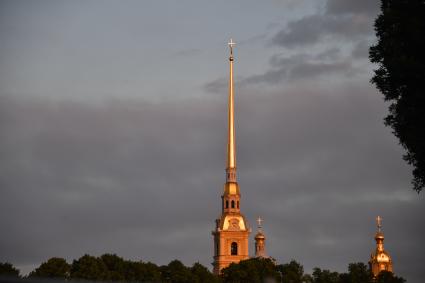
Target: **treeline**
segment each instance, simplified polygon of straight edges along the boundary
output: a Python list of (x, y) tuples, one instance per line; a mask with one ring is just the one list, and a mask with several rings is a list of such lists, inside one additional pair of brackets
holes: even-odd
[(270, 259), (258, 258), (249, 259), (236, 264), (231, 264), (228, 268), (224, 269), (222, 275), (216, 276), (207, 268), (199, 263), (195, 263), (190, 267), (186, 266), (178, 260), (173, 260), (167, 265), (159, 266), (151, 262), (135, 261), (126, 260), (114, 254), (105, 254), (99, 257), (85, 255), (75, 260), (70, 264), (63, 258), (51, 258), (42, 264), (26, 276), (21, 276), (19, 270), (9, 263), (0, 263), (0, 282), (20, 282), (37, 281), (50, 279), (59, 282), (65, 281), (69, 282), (81, 280), (115, 282), (146, 282), (169, 283), (259, 283), (267, 282), (298, 283), (400, 283), (407, 282), (402, 278), (398, 277), (389, 272), (381, 272), (377, 278), (373, 279), (368, 267), (363, 263), (353, 263), (348, 265), (347, 273), (341, 273), (315, 268), (312, 274), (306, 274), (301, 264), (295, 261), (284, 264), (277, 264)]

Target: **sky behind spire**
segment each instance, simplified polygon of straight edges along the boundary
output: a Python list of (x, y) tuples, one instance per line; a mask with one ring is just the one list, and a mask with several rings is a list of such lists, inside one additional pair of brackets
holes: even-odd
[[(392, 257), (395, 272), (412, 283), (420, 283), (424, 275), (425, 249), (422, 244), (424, 229), (424, 197), (410, 190), (411, 170), (402, 159), (403, 151), (383, 121), (387, 108), (382, 96), (369, 82), (374, 67), (368, 62), (368, 46), (374, 42), (373, 21), (379, 10), (379, 1), (364, 0), (208, 1), (0, 1), (0, 222), (5, 229), (0, 236), (0, 261), (10, 261), (27, 272), (51, 256), (73, 259), (87, 253), (96, 255), (111, 252), (127, 258), (149, 260), (163, 265), (178, 257), (187, 265), (198, 261), (210, 268), (213, 253), (211, 232), (220, 209), (227, 136), (228, 40), (231, 36), (238, 44), (235, 50), (235, 102), (238, 175), (243, 201), (242, 209), (253, 227), (259, 214), (265, 219), (263, 228), (267, 236), (267, 252), (281, 262), (297, 259), (309, 273), (314, 266), (343, 271), (350, 262), (367, 261), (374, 248), (375, 218), (378, 214), (385, 219), (385, 247)], [(255, 252), (252, 240), (249, 252)]]

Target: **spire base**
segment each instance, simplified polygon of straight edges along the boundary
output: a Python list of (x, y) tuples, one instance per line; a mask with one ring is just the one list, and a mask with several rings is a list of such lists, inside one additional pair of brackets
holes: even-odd
[(235, 183), (237, 182), (236, 173), (236, 168), (226, 168), (226, 182), (231, 182)]

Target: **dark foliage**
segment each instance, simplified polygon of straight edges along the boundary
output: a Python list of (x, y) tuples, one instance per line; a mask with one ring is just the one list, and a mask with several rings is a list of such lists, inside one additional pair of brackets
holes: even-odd
[(223, 282), (228, 283), (237, 283), (242, 282), (251, 283), (274, 282), (279, 282), (281, 278), (277, 267), (273, 261), (269, 259), (263, 258), (251, 258), (253, 259), (244, 260), (237, 264), (229, 264), (231, 265), (223, 270), (222, 278)]
[(425, 187), (425, 95), (424, 91), (425, 71), (425, 0), (381, 0), (381, 13), (375, 21), (375, 29), (378, 40), (377, 44), (371, 47), (369, 55), (371, 62), (379, 64), (372, 81), (384, 96), (385, 100), (390, 102), (389, 113), (385, 120), (385, 124), (391, 127), (395, 135), (406, 150), (404, 158), (413, 168), (413, 189), (419, 192)]
[(71, 266), (67, 263), (65, 259), (61, 258), (53, 257), (55, 258), (50, 258), (48, 261), (43, 263), (37, 268), (29, 274), (29, 277), (50, 278), (60, 278), (64, 279), (69, 278)]
[(161, 275), (160, 270), (158, 266), (152, 263), (148, 262), (147, 263), (140, 261), (138, 262), (134, 262), (128, 261), (127, 264), (126, 276), (125, 279), (131, 282), (161, 282)]
[(332, 272), (328, 270), (320, 270), (322, 269), (315, 267), (312, 274), (313, 279), (312, 283), (339, 283), (339, 274), (336, 272)]
[(224, 269), (220, 277), (215, 276), (203, 265), (196, 263), (191, 267), (186, 266), (178, 260), (171, 261), (168, 265), (160, 266), (147, 262), (126, 260), (113, 254), (105, 254), (99, 257), (85, 255), (76, 260), (70, 266), (63, 258), (52, 258), (43, 263), (26, 278), (20, 278), (18, 270), (8, 263), (0, 263), (0, 283), (37, 283), (41, 282), (60, 283), (66, 282), (71, 283), (78, 283), (98, 281), (110, 282), (153, 283), (261, 283), (391, 283), (405, 283), (404, 279), (389, 272), (382, 271), (374, 281), (368, 267), (363, 263), (355, 263), (349, 264), (347, 273), (340, 273), (315, 268), (312, 275), (306, 274), (301, 264), (293, 260), (286, 264), (277, 265), (272, 259), (254, 258), (242, 261), (237, 264), (232, 264)]
[(350, 263), (348, 267), (348, 273), (343, 273), (339, 275), (339, 283), (371, 283), (373, 282), (371, 273), (368, 266), (366, 264), (362, 263)]
[(303, 283), (305, 279), (304, 276), (304, 271), (303, 266), (294, 260), (287, 264), (277, 265), (277, 270), (281, 273), (282, 277), (282, 283)]
[(178, 283), (192, 282), (192, 275), (189, 268), (188, 268), (184, 265), (178, 260), (173, 260), (166, 266), (161, 266), (160, 268), (163, 282)]
[(219, 279), (214, 275), (204, 266), (199, 263), (195, 263), (190, 269), (193, 277), (191, 282), (198, 283), (218, 283)]
[(146, 263), (141, 261), (135, 262), (126, 260), (113, 254), (105, 254), (100, 257), (96, 257), (85, 255), (79, 259), (74, 261), (71, 268), (70, 278), (75, 279), (82, 279), (100, 281), (140, 282), (162, 282), (160, 268), (156, 265), (150, 262)]
[(70, 277), (75, 279), (98, 280), (104, 280), (104, 281), (109, 279), (107, 267), (103, 261), (99, 258), (92, 256), (88, 255), (84, 255), (77, 260), (74, 260), (71, 267)]
[(376, 281), (374, 282), (379, 283), (403, 283), (407, 281), (403, 279), (403, 278), (395, 276), (393, 273), (386, 271), (381, 271)]
[(12, 264), (5, 262), (7, 263), (0, 263), (0, 276), (3, 277), (19, 277), (19, 270), (15, 268)]

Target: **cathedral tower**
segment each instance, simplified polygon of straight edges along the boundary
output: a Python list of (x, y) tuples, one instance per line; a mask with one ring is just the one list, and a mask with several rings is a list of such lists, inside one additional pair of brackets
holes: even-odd
[(234, 43), (231, 39), (229, 43), (230, 51), (229, 63), (230, 67), (228, 106), (228, 134), (227, 147), (226, 170), (226, 181), (221, 199), (222, 212), (220, 218), (216, 220), (216, 225), (215, 229), (212, 233), (214, 238), (214, 260), (213, 265), (215, 274), (219, 274), (223, 268), (227, 267), (231, 263), (237, 263), (242, 260), (249, 258), (248, 245), (248, 239), (251, 231), (245, 218), (240, 211), (240, 202), (241, 196), (236, 174), (236, 154), (235, 135), (234, 112), (233, 72), (233, 61), (234, 63), (233, 50)]
[(255, 257), (258, 257), (267, 258), (266, 249), (266, 238), (263, 232), (261, 222), (262, 224), (262, 220), (260, 217), (257, 219), (258, 227), (258, 231), (255, 237)]
[(384, 249), (384, 235), (381, 230), (382, 226), (382, 218), (379, 216), (376, 218), (378, 231), (375, 236), (376, 244), (376, 250), (372, 253), (370, 258), (369, 265), (374, 277), (377, 277), (381, 271), (386, 271), (393, 272), (393, 268), (392, 261), (390, 256)]

